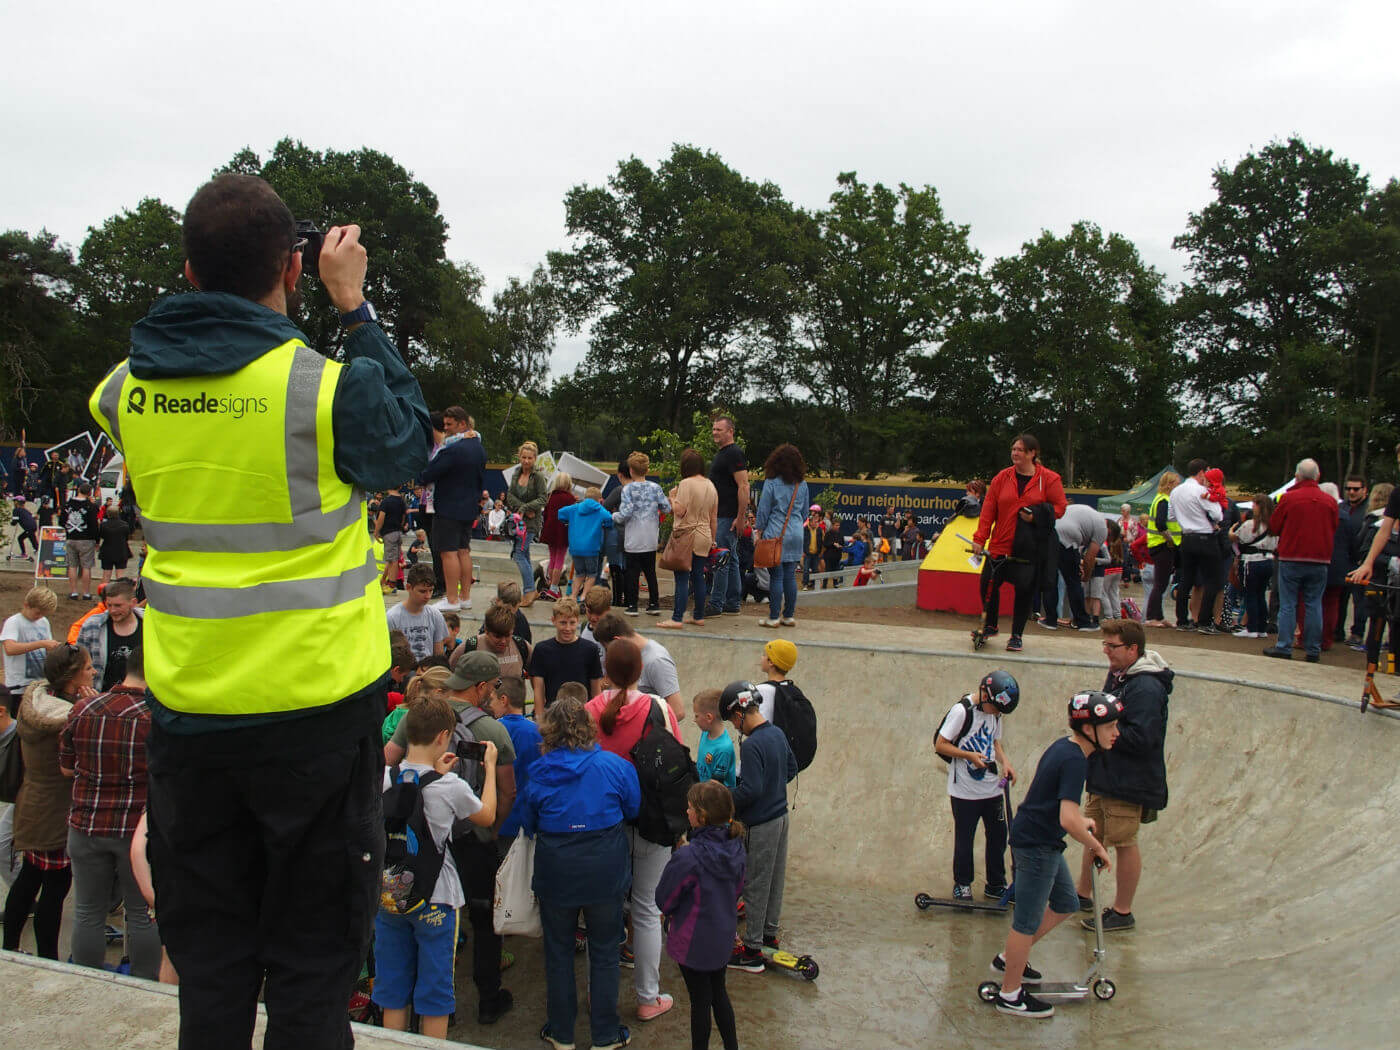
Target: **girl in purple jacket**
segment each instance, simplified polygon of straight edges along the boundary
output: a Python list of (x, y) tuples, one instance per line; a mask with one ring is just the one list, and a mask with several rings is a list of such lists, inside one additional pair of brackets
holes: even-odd
[(687, 814), (693, 830), (688, 843), (676, 849), (662, 874), (656, 890), (657, 906), (670, 923), (666, 949), (679, 966), (691, 999), (691, 1050), (706, 1050), (709, 1042), (712, 1010), (725, 1050), (738, 1050), (734, 1013), (725, 986), (725, 971), (734, 947), (737, 930), (737, 904), (744, 885), (745, 861), (742, 824), (734, 820), (734, 804), (729, 790), (720, 781), (710, 780), (696, 784), (689, 790)]

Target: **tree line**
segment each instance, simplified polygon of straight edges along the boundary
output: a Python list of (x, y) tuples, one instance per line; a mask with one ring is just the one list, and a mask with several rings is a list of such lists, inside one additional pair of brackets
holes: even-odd
[[(1188, 255), (1187, 280), (1173, 288), (1126, 237), (1085, 220), (1027, 241), (1017, 253), (988, 261), (973, 247), (969, 228), (947, 217), (934, 186), (885, 186), (842, 172), (825, 207), (808, 211), (789, 202), (775, 183), (751, 181), (712, 152), (680, 144), (655, 167), (628, 157), (602, 185), (577, 185), (564, 196), (567, 245), (487, 298), (479, 270), (446, 257), (447, 227), (433, 192), (390, 157), (370, 149), (323, 152), (283, 139), (265, 159), (246, 147), (219, 170), (261, 174), (297, 214), (321, 225), (357, 221), (371, 250), (368, 296), (434, 405), (467, 404), (493, 457), (505, 458), (522, 439), (604, 460), (640, 442), (655, 451), (706, 435), (703, 414), (721, 407), (736, 417), (756, 457), (783, 440), (799, 444), (813, 469), (846, 476), (906, 472), (928, 479), (983, 477), (1005, 465), (1011, 436), (1030, 429), (1070, 485), (1125, 486), (1165, 464), (1201, 454), (1243, 484), (1275, 485), (1304, 454), (1318, 458), (1332, 477), (1388, 464), (1400, 428), (1400, 183), (1376, 187), (1353, 163), (1291, 137), (1213, 171), (1214, 197), (1188, 216), (1174, 246)], [(178, 211), (150, 198), (90, 229), (76, 253), (47, 231), (0, 234), (0, 435), (62, 435), (86, 426), (85, 393), (127, 350), (129, 329), (159, 297), (186, 290)], [(298, 320), (313, 346), (334, 353), (339, 331), (324, 291), (311, 280)], [(572, 373), (550, 379), (549, 364), (559, 331), (588, 337), (586, 358)]]

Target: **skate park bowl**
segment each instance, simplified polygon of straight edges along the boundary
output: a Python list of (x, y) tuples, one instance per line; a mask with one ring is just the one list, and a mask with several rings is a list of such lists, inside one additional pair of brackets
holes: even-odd
[[(1145, 868), (1134, 906), (1137, 930), (1108, 935), (1104, 973), (1117, 984), (1114, 1000), (1057, 1003), (1055, 1018), (1033, 1024), (999, 1014), (976, 995), (1009, 926), (1009, 915), (915, 908), (917, 891), (945, 897), (951, 889), (952, 830), (944, 764), (933, 753), (932, 738), (947, 708), (992, 668), (1005, 667), (1021, 681), (1021, 705), (1005, 722), (1004, 747), (1020, 778), (1012, 797), (1019, 802), (1044, 748), (1064, 732), (1065, 702), (1076, 690), (1101, 687), (1106, 669), (1098, 635), (1027, 639), (1028, 652), (1011, 656), (995, 643), (976, 653), (963, 632), (801, 620), (798, 627), (777, 632), (760, 629), (754, 616), (712, 618), (705, 628), (660, 632), (646, 617), (633, 623), (675, 655), (686, 701), (702, 688), (758, 677), (761, 645), (777, 633), (798, 643), (799, 659), (791, 674), (813, 701), (820, 721), (818, 757), (789, 789), (792, 822), (782, 923), (784, 948), (816, 958), (822, 975), (812, 984), (777, 973), (728, 975), (742, 1045), (757, 1047), (1063, 1047), (1126, 1048), (1393, 1046), (1400, 1010), (1388, 981), (1400, 925), (1388, 893), (1400, 873), (1399, 790), (1392, 766), (1400, 724), (1390, 713), (1359, 712), (1360, 676), (1352, 671), (1181, 646), (1154, 646), (1176, 670), (1167, 740), (1170, 805), (1140, 835)], [(175, 1046), (175, 1000), (135, 981), (0, 955), (0, 991), (8, 1005), (0, 1045), (33, 1045), (61, 1031), (64, 1046)], [(484, 1046), (535, 1048), (545, 1009), (538, 946), (515, 940), (516, 967), (507, 976), (517, 1007), (494, 1027), (458, 1024), (450, 1037)], [(688, 1003), (675, 964), (663, 957), (662, 988), (676, 995), (677, 1009), (652, 1023), (636, 1024), (627, 970), (622, 975), (622, 1012), (637, 1047), (679, 1047), (688, 1041)], [(1048, 979), (1078, 979), (1088, 967), (1093, 939), (1074, 916), (1035, 947), (1031, 959)], [(361, 1029), (360, 1046), (429, 1045), (414, 1038)], [(459, 1010), (474, 1015), (469, 967), (458, 971)], [(529, 610), (538, 638), (547, 636), (548, 606)], [(1100, 878), (1101, 900), (1111, 901), (1114, 875)], [(689, 715), (681, 727), (692, 750), (698, 736)], [(984, 883), (979, 831), (975, 891)], [(584, 1018), (575, 1037), (587, 1046)], [(1077, 872), (1079, 848), (1066, 854)]]

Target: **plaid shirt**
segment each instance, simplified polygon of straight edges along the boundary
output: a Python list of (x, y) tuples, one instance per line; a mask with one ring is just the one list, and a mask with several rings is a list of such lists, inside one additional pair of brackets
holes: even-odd
[(60, 737), (59, 761), (62, 768), (75, 771), (69, 825), (75, 830), (92, 836), (131, 838), (147, 802), (146, 740), (150, 726), (150, 715), (145, 700), (145, 690), (119, 685), (108, 692), (76, 703)]

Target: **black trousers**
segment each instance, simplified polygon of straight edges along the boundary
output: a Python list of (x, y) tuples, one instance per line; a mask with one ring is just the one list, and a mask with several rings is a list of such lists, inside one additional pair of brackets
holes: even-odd
[(983, 823), (985, 842), (985, 872), (986, 885), (994, 887), (1006, 885), (1005, 855), (1008, 834), (1003, 797), (999, 795), (989, 799), (971, 800), (950, 796), (955, 835), (953, 863), (954, 882), (960, 885), (971, 885), (974, 877), (974, 841), (978, 822)]
[(1013, 586), (1015, 595), (1011, 634), (1015, 637), (1021, 637), (1030, 615), (1034, 593), (1035, 567), (1031, 564), (987, 557), (983, 562), (980, 580), (981, 593), (984, 607), (985, 625), (990, 630), (998, 627), (1000, 607), (1000, 584), (1009, 583)]
[(493, 915), (496, 875), (502, 859), (495, 841), (483, 843), (470, 831), (451, 841), (451, 849), (467, 901), (468, 918), (472, 928), (471, 940), (474, 982), (477, 988), (481, 1005), (488, 1006), (494, 1005), (501, 989), (501, 971), (500, 967), (503, 938), (494, 932)]
[[(436, 545), (430, 547), (434, 574), (434, 593), (445, 592), (446, 587), (445, 578), (443, 571), (441, 555)], [(432, 533), (432, 525), (435, 514), (420, 509), (419, 514), (424, 530), (431, 539)]]
[(1190, 598), (1192, 589), (1199, 585), (1202, 590), (1200, 617), (1202, 625), (1213, 622), (1215, 600), (1221, 590), (1221, 552), (1219, 543), (1213, 534), (1191, 533), (1181, 537), (1177, 574), (1176, 618), (1178, 626), (1190, 620)]
[(625, 574), (626, 582), (625, 607), (631, 609), (637, 608), (639, 599), (639, 576), (644, 573), (649, 590), (648, 609), (659, 607), (659, 593), (655, 566), (656, 560), (656, 551), (640, 553), (627, 552)]
[[(148, 843), (162, 940), (180, 977), (180, 1050), (249, 1050), (260, 989), (267, 1008), (266, 1050), (352, 1047), (346, 1004), (367, 953), (383, 867), (382, 748), (379, 733), (322, 739), (307, 718), (304, 745), (297, 755), (271, 759), (251, 750), (242, 763), (208, 762), (209, 749), (228, 749), (210, 737), (232, 737), (247, 730), (182, 737), (152, 728)], [(269, 741), (299, 721), (263, 730)]]
[(1165, 542), (1150, 548), (1153, 566), (1153, 583), (1148, 599), (1145, 615), (1146, 620), (1163, 620), (1163, 599), (1169, 579), (1174, 569), (1176, 558), (1176, 548), (1172, 543)]
[[(3, 946), (6, 951), (17, 951), (26, 922), (33, 908), (36, 949), (40, 957), (56, 960), (63, 905), (71, 887), (72, 877), (71, 867), (54, 870), (42, 870), (25, 860), (11, 888), (5, 904)], [(39, 906), (34, 907), (36, 898)]]
[(734, 1012), (727, 993), (725, 967), (712, 971), (700, 971), (681, 965), (680, 969), (691, 1001), (691, 1050), (708, 1050), (712, 1012), (723, 1042), (724, 1050), (737, 1050), (738, 1046)]

